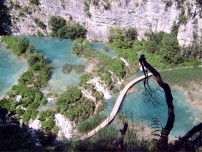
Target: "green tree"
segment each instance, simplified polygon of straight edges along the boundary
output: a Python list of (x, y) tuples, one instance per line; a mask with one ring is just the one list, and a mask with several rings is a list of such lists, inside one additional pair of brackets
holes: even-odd
[(45, 121), (42, 121), (42, 128), (47, 130), (51, 130), (53, 128), (55, 124), (53, 120), (51, 119), (49, 119)]
[(43, 23), (45, 22), (43, 22), (37, 18), (35, 18), (34, 21), (41, 29), (45, 29), (46, 27), (47, 26)]
[(30, 0), (30, 4), (39, 5), (39, 3), (40, 5), (39, 0)]
[(180, 52), (180, 48), (176, 37), (172, 35), (168, 34), (164, 34), (164, 36), (161, 43), (160, 53), (162, 60), (163, 61), (169, 64), (175, 63), (173, 64), (178, 64), (182, 62), (182, 58)]
[(144, 49), (145, 49), (150, 53), (160, 52), (159, 51), (161, 46), (161, 42), (163, 38), (164, 34), (164, 32), (160, 32), (158, 33), (146, 33), (146, 35), (148, 39), (148, 41), (145, 41), (144, 44)]
[(51, 16), (50, 21), (49, 19), (49, 24), (51, 27), (53, 31), (53, 32), (57, 32), (57, 30), (58, 30), (64, 26), (66, 25), (66, 21), (61, 17)]
[(5, 99), (1, 101), (0, 104), (0, 108), (4, 109), (4, 108), (9, 110), (11, 105), (11, 101), (10, 103), (9, 101)]
[(91, 75), (90, 73), (86, 73), (82, 75), (81, 75), (79, 79), (80, 79), (79, 85), (81, 85), (87, 82)]
[(85, 37), (87, 30), (82, 26), (78, 24), (77, 24), (73, 26), (68, 26), (66, 25), (58, 29), (57, 34), (58, 37), (61, 38), (68, 38), (72, 39), (79, 38), (85, 38)]
[(39, 115), (39, 120), (44, 121), (45, 121), (51, 116), (53, 116), (53, 111), (49, 110), (45, 110), (47, 111), (41, 111)]
[(30, 55), (28, 59), (28, 63), (32, 66), (38, 62), (43, 61), (44, 61), (44, 57), (42, 55), (38, 53), (34, 53)]
[(123, 76), (124, 76), (126, 72), (124, 67), (124, 63), (122, 61), (118, 60), (114, 60), (114, 61), (107, 64), (107, 68), (111, 70), (115, 75), (123, 78)]
[(17, 50), (18, 48), (17, 55), (20, 55), (26, 52), (26, 48), (27, 49), (29, 45), (29, 41), (25, 38), (23, 38), (19, 40), (18, 42), (18, 46)]
[(23, 122), (27, 123), (30, 119), (31, 118), (32, 110), (26, 110), (24, 114), (23, 113), (22, 118)]
[(130, 40), (135, 40), (137, 37), (137, 30), (134, 28), (131, 27), (126, 30), (125, 31), (125, 37), (129, 39)]
[(27, 49), (27, 52), (29, 55), (35, 52), (36, 50), (34, 46), (33, 45), (29, 45)]

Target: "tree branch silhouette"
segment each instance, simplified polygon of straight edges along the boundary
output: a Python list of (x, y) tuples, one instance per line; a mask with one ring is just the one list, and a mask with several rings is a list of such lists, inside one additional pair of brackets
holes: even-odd
[[(179, 149), (180, 146), (181, 148), (183, 144), (189, 140), (189, 138), (190, 138), (194, 135), (199, 132), (199, 135), (193, 140), (193, 144), (197, 144), (200, 140), (201, 143), (202, 137), (202, 132), (201, 134), (202, 128), (202, 121), (201, 123), (195, 126), (190, 130), (182, 137), (180, 138), (176, 141), (175, 142), (174, 146), (172, 146), (170, 150), (173, 151), (175, 151)], [(202, 143), (199, 144), (202, 145)]]
[(161, 79), (161, 76), (154, 67), (151, 66), (146, 60), (144, 55), (142, 54), (139, 59), (139, 61), (142, 67), (144, 74), (147, 75), (145, 68), (149, 70), (154, 76), (155, 77), (157, 82), (159, 85), (164, 91), (166, 99), (166, 101), (168, 108), (168, 117), (167, 121), (166, 126), (162, 129), (160, 138), (158, 142), (158, 151), (166, 151), (168, 148), (168, 138), (169, 134), (173, 127), (173, 125), (175, 121), (175, 116), (174, 112), (173, 99), (171, 91), (170, 86)]

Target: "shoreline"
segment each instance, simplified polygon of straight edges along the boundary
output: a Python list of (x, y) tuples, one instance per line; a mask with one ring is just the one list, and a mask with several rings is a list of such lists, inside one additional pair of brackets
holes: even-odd
[(193, 85), (188, 87), (188, 88), (183, 87), (179, 85), (172, 85), (173, 88), (181, 91), (185, 96), (185, 102), (192, 106), (193, 109), (197, 110), (202, 111), (202, 94), (197, 100), (195, 96), (194, 98), (194, 94), (199, 93), (199, 94), (202, 93), (202, 83), (197, 85), (201, 85), (201, 87), (197, 86), (196, 83), (197, 82), (192, 81), (194, 82), (188, 82), (193, 84)]
[[(154, 132), (156, 134), (159, 134), (159, 136), (161, 132), (155, 132), (154, 131), (156, 130), (154, 129), (150, 127), (149, 127), (147, 123), (143, 121), (139, 122), (134, 122), (128, 119), (126, 120), (128, 124), (128, 131), (132, 131), (136, 134), (136, 138), (141, 141), (142, 140), (150, 140), (157, 139), (157, 135), (156, 137), (153, 133)], [(122, 128), (122, 125), (119, 124), (124, 124), (123, 122), (126, 122), (122, 119), (124, 119), (124, 117), (120, 115), (119, 115), (117, 119), (116, 117), (116, 120), (119, 125), (119, 128)], [(169, 137), (168, 142), (171, 143), (178, 139), (178, 138), (172, 135), (169, 135)]]
[(1, 47), (3, 51), (7, 51), (11, 52), (14, 58), (16, 58), (17, 61), (18, 59), (18, 61), (23, 63), (24, 65), (25, 63), (25, 66), (29, 67), (27, 60), (23, 57), (15, 55), (11, 49), (7, 48), (7, 44), (5, 42), (1, 41), (0, 41), (0, 49)]
[(11, 49), (7, 48), (7, 46), (5, 42), (0, 41), (0, 49), (1, 47), (2, 51), (7, 52), (9, 52), (12, 58), (14, 58), (16, 61), (21, 63), (22, 65), (22, 66), (18, 72), (13, 75), (16, 76), (16, 77), (12, 84), (5, 89), (4, 90), (0, 95), (0, 100), (4, 99), (7, 95), (11, 89), (14, 85), (18, 85), (18, 81), (22, 74), (28, 70), (29, 66), (25, 58), (23, 57), (19, 57), (14, 54)]

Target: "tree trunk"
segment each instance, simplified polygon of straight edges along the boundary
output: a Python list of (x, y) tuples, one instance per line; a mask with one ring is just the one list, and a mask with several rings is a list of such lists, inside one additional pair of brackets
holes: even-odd
[(154, 76), (155, 77), (157, 82), (164, 91), (166, 99), (166, 101), (168, 108), (168, 117), (166, 126), (163, 129), (161, 133), (161, 135), (158, 144), (158, 151), (166, 151), (168, 148), (168, 137), (171, 130), (172, 130), (175, 119), (174, 109), (173, 102), (173, 98), (171, 92), (170, 86), (162, 80), (160, 75), (155, 68), (152, 67), (146, 60), (144, 56), (145, 55), (141, 55), (139, 61), (142, 66), (144, 73), (146, 73), (144, 67), (148, 69)]
[[(202, 123), (199, 124), (195, 126), (182, 137), (178, 139), (180, 140), (175, 141), (175, 143), (173, 147), (172, 146), (171, 151), (175, 151), (179, 149), (183, 144), (184, 143), (187, 141), (188, 141), (188, 139), (198, 132), (202, 131)], [(198, 141), (202, 139), (202, 137), (201, 132), (198, 136), (193, 142), (197, 143)]]

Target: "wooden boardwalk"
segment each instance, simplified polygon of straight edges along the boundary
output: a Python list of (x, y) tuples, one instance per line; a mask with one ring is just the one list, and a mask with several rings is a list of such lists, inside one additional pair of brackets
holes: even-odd
[[(94, 135), (96, 133), (101, 129), (108, 125), (115, 117), (123, 100), (125, 95), (126, 95), (127, 92), (133, 85), (142, 80), (145, 79), (145, 75), (141, 76), (128, 83), (120, 93), (113, 108), (113, 109), (108, 117), (99, 125), (94, 129), (81, 137), (75, 140), (85, 140), (85, 139), (90, 137)], [(152, 74), (150, 73), (148, 73), (148, 77), (152, 76)]]

